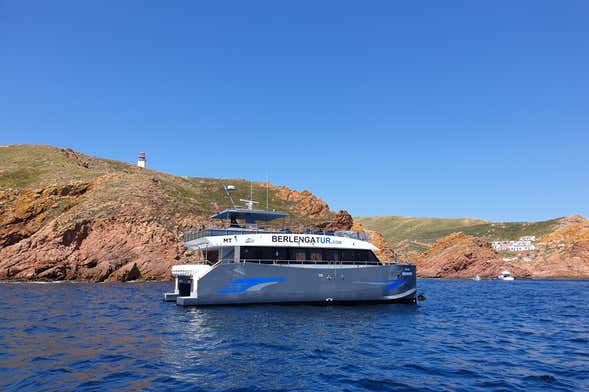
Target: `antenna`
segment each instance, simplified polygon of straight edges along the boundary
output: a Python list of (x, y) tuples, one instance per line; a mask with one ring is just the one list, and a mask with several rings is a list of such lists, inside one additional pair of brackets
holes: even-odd
[(266, 173), (266, 210), (270, 209), (269, 208), (269, 186), (268, 173)]
[(253, 210), (253, 205), (255, 204), (259, 204), (259, 202), (251, 200), (241, 199), (240, 200), (240, 201), (245, 202), (248, 210)]
[(232, 185), (227, 185), (227, 186), (223, 184), (223, 187), (226, 194), (230, 200), (231, 203), (233, 208), (235, 209), (236, 207), (233, 199), (231, 193), (233, 191), (237, 188), (236, 187)]

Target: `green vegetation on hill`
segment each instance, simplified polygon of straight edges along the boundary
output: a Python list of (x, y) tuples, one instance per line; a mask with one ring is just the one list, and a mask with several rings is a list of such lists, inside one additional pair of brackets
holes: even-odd
[[(466, 227), (460, 230), (466, 234), (483, 238), (489, 241), (504, 240), (515, 240), (523, 236), (535, 235), (537, 237), (541, 237), (553, 231), (558, 225), (562, 218), (558, 218), (547, 221), (533, 222), (505, 222), (491, 223)], [(441, 231), (433, 234), (437, 234), (442, 237), (450, 233)]]
[[(75, 221), (97, 217), (114, 217), (125, 211), (133, 215), (143, 215), (165, 224), (172, 221), (177, 222), (186, 216), (199, 216), (205, 218), (214, 213), (213, 204), (217, 202), (221, 209), (230, 207), (230, 203), (223, 189), (223, 184), (236, 186), (233, 197), (237, 205), (242, 205), (241, 199), (253, 199), (259, 201), (257, 208), (266, 209), (266, 185), (241, 179), (224, 179), (181, 177), (159, 172), (149, 169), (142, 169), (133, 164), (88, 156), (71, 150), (42, 145), (13, 145), (0, 147), (0, 195), (4, 192), (40, 189), (50, 186), (71, 184), (77, 182), (92, 182), (91, 191), (85, 194), (83, 203), (78, 204), (71, 213), (75, 213)], [(297, 205), (300, 201), (287, 201), (279, 197), (277, 188), (270, 187), (268, 194), (269, 203), (268, 208), (289, 212), (293, 223), (314, 223), (305, 215), (305, 211)], [(332, 214), (325, 207), (325, 214)]]
[(437, 233), (460, 231), (466, 227), (489, 223), (485, 221), (477, 219), (449, 219), (427, 218), (416, 218), (396, 216), (384, 216), (380, 217), (355, 217), (355, 221), (370, 229), (377, 231), (384, 235), (387, 240), (392, 243), (397, 243), (404, 240), (410, 240), (423, 241), (429, 243), (441, 236)]
[(381, 232), (388, 241), (394, 244), (398, 244), (404, 241), (410, 241), (410, 249), (419, 252), (424, 250), (435, 241), (454, 232), (459, 232), (483, 238), (489, 241), (500, 240), (515, 240), (522, 236), (533, 235), (540, 237), (547, 234), (556, 228), (562, 218), (539, 222), (505, 222), (497, 223), (476, 219), (415, 218), (395, 216), (384, 216), (380, 217), (357, 217), (353, 219), (370, 229)]
[(112, 173), (131, 173), (135, 168), (122, 162), (105, 159), (94, 158), (68, 150), (62, 150), (48, 145), (13, 145), (0, 147), (0, 188), (28, 189), (41, 187), (53, 184), (58, 184), (67, 182), (92, 180), (101, 175)]

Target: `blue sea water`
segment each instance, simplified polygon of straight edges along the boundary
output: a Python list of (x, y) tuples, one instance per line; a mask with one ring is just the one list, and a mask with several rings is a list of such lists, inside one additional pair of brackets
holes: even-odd
[(80, 284), (0, 284), (0, 391), (40, 390), (47, 391), (82, 390), (244, 390), (461, 390), (465, 391), (488, 390), (530, 391), (535, 390), (589, 391), (589, 281), (462, 281), (418, 280), (418, 290), (428, 298), (418, 305), (293, 306), (265, 305), (233, 307), (183, 308), (161, 301), (162, 293), (171, 289), (172, 283)]

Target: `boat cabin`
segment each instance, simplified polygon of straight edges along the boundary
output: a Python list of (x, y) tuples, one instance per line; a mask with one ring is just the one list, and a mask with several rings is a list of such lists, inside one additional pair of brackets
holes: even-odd
[(212, 228), (185, 233), (185, 247), (200, 253), (199, 262), (211, 265), (221, 262), (237, 263), (250, 262), (265, 264), (309, 264), (318, 265), (381, 264), (374, 252), (378, 249), (368, 242), (365, 232), (351, 231), (338, 231), (330, 232), (309, 230), (298, 232), (286, 227), (278, 229), (260, 227), (258, 222), (268, 222), (287, 217), (287, 213), (283, 212), (247, 209), (228, 209), (212, 215), (210, 219), (218, 219), (228, 222), (225, 228)]

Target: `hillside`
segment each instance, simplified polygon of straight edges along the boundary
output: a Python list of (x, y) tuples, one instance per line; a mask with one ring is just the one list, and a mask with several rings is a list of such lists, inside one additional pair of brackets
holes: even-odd
[[(397, 259), (417, 263), (419, 276), (466, 278), (476, 274), (491, 278), (502, 268), (509, 268), (516, 277), (549, 278), (589, 278), (589, 221), (579, 215), (541, 222), (523, 223), (496, 223), (475, 219), (452, 219), (385, 217), (352, 218), (344, 211), (332, 212), (326, 203), (309, 192), (292, 190), (284, 186), (276, 186), (239, 179), (222, 179), (179, 177), (121, 162), (88, 156), (71, 150), (47, 146), (17, 145), (0, 147), (0, 280), (97, 280), (169, 279), (171, 265), (187, 262), (196, 256), (185, 252), (182, 240), (184, 230), (212, 224), (209, 218), (215, 202), (222, 208), (229, 207), (222, 184), (236, 185), (235, 199), (249, 199), (251, 185), (254, 199), (265, 200), (269, 192), (269, 208), (290, 212), (289, 221), (283, 223), (300, 228), (365, 229), (371, 241), (381, 249), (379, 256), (383, 260)], [(515, 239), (524, 235), (537, 235), (537, 250), (514, 255), (498, 254), (490, 248), (488, 241), (499, 239)]]
[[(427, 277), (467, 279), (478, 275), (483, 278), (494, 278), (504, 269), (509, 269), (516, 278), (589, 278), (589, 220), (577, 215), (539, 222), (516, 222), (496, 223), (473, 219), (451, 219), (388, 217), (355, 217), (355, 221), (370, 229), (380, 231), (392, 245), (400, 259), (416, 263), (418, 276)], [(527, 235), (537, 236), (536, 249), (532, 251), (509, 253), (497, 253), (490, 246), (490, 241), (501, 240), (514, 240)]]
[(418, 218), (394, 216), (383, 216), (381, 217), (355, 217), (354, 220), (369, 229), (380, 232), (398, 251), (404, 257), (412, 259), (417, 255), (424, 252), (437, 241), (453, 233), (459, 232), (489, 241), (502, 240), (515, 240), (523, 236), (534, 235), (539, 238), (548, 234), (557, 228), (564, 218), (560, 218), (538, 222), (490, 222), (480, 219), (460, 218), (456, 219), (436, 218)]
[[(108, 280), (153, 279), (168, 278), (171, 264), (186, 262), (190, 257), (182, 246), (181, 235), (183, 230), (208, 224), (215, 201), (223, 208), (230, 206), (222, 187), (223, 183), (237, 186), (233, 199), (250, 198), (250, 181), (237, 179), (223, 180), (219, 179), (179, 177), (121, 162), (88, 156), (68, 149), (34, 145), (0, 146), (0, 279), (83, 279), (99, 281)], [(304, 226), (318, 224), (331, 220), (335, 216), (326, 203), (306, 191), (298, 192), (282, 186), (269, 186), (269, 208), (290, 212), (289, 224)], [(259, 200), (266, 200), (266, 185), (261, 183), (253, 183), (253, 198)]]
[(589, 220), (577, 215), (560, 219), (558, 226), (550, 233), (540, 238), (536, 245), (536, 250), (524, 252), (506, 258), (504, 254), (495, 252), (486, 240), (461, 233), (454, 233), (435, 242), (429, 250), (413, 258), (420, 276), (429, 277), (468, 279), (477, 275), (483, 278), (495, 278), (502, 270), (507, 269), (517, 278), (540, 278), (589, 279)]
[(381, 232), (390, 242), (395, 243), (405, 240), (411, 240), (428, 242), (440, 238), (440, 232), (449, 232), (460, 231), (464, 228), (479, 225), (487, 224), (489, 222), (478, 219), (454, 219), (432, 218), (417, 218), (397, 216), (377, 216), (375, 217), (356, 217), (355, 221), (365, 226)]
[[(235, 185), (237, 189), (233, 199), (249, 198), (251, 182), (240, 179), (222, 179), (179, 177), (147, 169), (142, 169), (132, 164), (111, 160), (92, 157), (66, 149), (59, 149), (49, 146), (16, 145), (0, 148), (0, 189), (4, 194), (79, 182), (93, 185), (92, 189), (101, 191), (90, 193), (90, 201), (100, 202), (100, 213), (112, 216), (105, 207), (110, 202), (114, 201), (129, 205), (136, 203), (149, 205), (151, 212), (165, 221), (176, 214), (209, 214), (212, 210), (213, 203), (217, 202), (221, 207), (228, 207), (229, 203), (222, 187), (222, 183)], [(315, 218), (324, 219), (331, 215), (326, 203), (306, 191), (300, 192), (292, 191), (285, 187), (269, 186), (270, 209), (285, 210), (290, 212), (293, 219), (299, 222), (308, 219), (311, 223)], [(266, 200), (266, 186), (262, 183), (253, 183), (253, 198), (259, 200)], [(81, 207), (77, 212), (81, 214), (85, 213)], [(92, 214), (97, 211), (85, 211)]]

